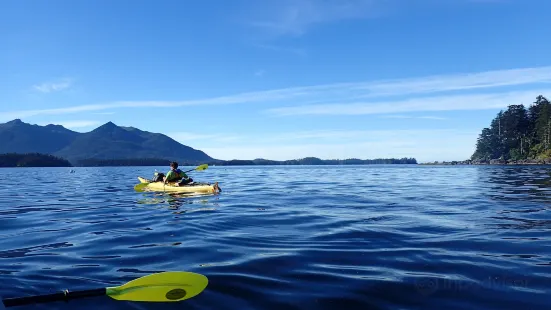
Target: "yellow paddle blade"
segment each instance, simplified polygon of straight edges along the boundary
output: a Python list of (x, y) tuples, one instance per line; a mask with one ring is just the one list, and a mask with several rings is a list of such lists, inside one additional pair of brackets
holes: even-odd
[(204, 164), (202, 165), (201, 165), (196, 168), (195, 169), (195, 170), (200, 171), (204, 170), (208, 168), (208, 164)]
[(204, 275), (188, 272), (161, 272), (136, 279), (118, 287), (107, 287), (107, 295), (116, 300), (155, 302), (175, 302), (191, 298), (202, 292), (206, 287), (208, 283), (208, 279)]

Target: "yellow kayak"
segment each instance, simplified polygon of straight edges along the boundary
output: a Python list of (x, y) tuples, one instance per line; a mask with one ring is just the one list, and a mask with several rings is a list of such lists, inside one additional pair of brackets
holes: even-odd
[(133, 187), (137, 190), (159, 191), (163, 192), (184, 193), (190, 193), (209, 194), (219, 192), (222, 190), (218, 187), (218, 182), (214, 183), (215, 184), (193, 182), (189, 184), (183, 185), (178, 186), (177, 183), (169, 183), (165, 184), (162, 182), (152, 182), (152, 181), (142, 177), (138, 177), (139, 182), (141, 183)]

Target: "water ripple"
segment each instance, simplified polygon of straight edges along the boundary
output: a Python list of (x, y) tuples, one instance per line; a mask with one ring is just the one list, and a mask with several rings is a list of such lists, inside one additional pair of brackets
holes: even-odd
[(170, 270), (183, 270), (201, 273), (209, 277), (209, 285), (203, 293), (181, 304), (148, 304), (120, 302), (103, 298), (39, 305), (37, 309), (279, 309), (550, 309), (551, 277), (551, 168), (544, 166), (517, 167), (401, 166), (369, 166), (213, 167), (192, 176), (199, 181), (219, 181), (223, 191), (220, 195), (191, 196), (157, 193), (135, 193), (132, 188), (138, 175), (150, 176), (155, 168), (162, 171), (167, 167), (76, 168), (76, 174), (65, 168), (32, 169), (36, 182), (20, 182), (18, 177), (26, 168), (0, 170), (2, 181), (0, 189), (0, 275), (0, 295), (7, 297), (118, 285), (147, 274)]

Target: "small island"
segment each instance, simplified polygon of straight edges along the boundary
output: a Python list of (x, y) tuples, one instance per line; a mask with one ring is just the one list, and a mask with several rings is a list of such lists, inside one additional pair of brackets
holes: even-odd
[(509, 105), (506, 111), (500, 111), (491, 122), (490, 126), (483, 129), (476, 142), (476, 149), (470, 159), (462, 161), (422, 163), (424, 165), (534, 165), (551, 164), (551, 104), (546, 97), (539, 95), (533, 103), (527, 108), (523, 105)]
[(213, 164), (223, 166), (237, 166), (254, 165), (364, 165), (387, 164), (417, 164), (417, 160), (414, 158), (400, 158), (402, 159), (394, 158), (372, 159), (358, 159), (354, 158), (348, 159), (322, 159), (314, 157), (306, 157), (301, 159), (287, 160), (278, 161), (265, 159), (243, 160), (232, 160), (211, 162)]
[(36, 153), (27, 153), (23, 154), (13, 153), (8, 153), (6, 154), (0, 154), (0, 167), (72, 167), (71, 163), (66, 160), (52, 155)]

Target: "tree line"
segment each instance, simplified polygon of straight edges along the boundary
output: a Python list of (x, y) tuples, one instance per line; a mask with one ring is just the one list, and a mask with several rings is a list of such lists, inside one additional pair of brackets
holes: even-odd
[(52, 155), (47, 154), (33, 153), (26, 153), (22, 154), (16, 153), (8, 153), (4, 154), (0, 154), (0, 167), (70, 167), (72, 166), (70, 162), (62, 158), (56, 157)]
[(484, 128), (477, 139), (475, 152), (471, 155), (471, 160), (477, 161), (504, 160), (542, 159), (551, 158), (551, 104), (548, 99), (540, 94), (533, 103), (527, 108), (523, 105), (509, 105), (506, 111), (501, 110), (491, 122), (489, 127)]

